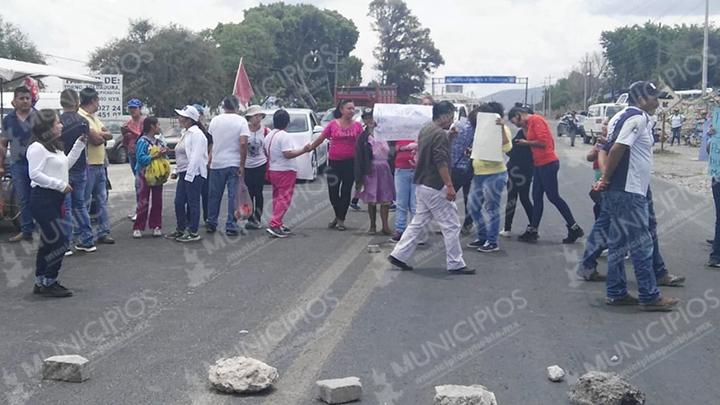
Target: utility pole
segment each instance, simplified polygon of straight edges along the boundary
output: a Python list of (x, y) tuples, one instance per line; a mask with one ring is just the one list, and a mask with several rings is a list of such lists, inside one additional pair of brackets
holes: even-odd
[(548, 81), (548, 112), (545, 117), (549, 117), (552, 113), (552, 77), (551, 75), (547, 77)]
[(702, 94), (703, 98), (707, 93), (708, 79), (708, 58), (709, 24), (709, 0), (706, 0), (705, 21), (704, 33), (703, 54), (702, 84)]
[(333, 96), (334, 104), (335, 104), (339, 101), (335, 98), (337, 97), (338, 77), (339, 57), (339, 48), (337, 45), (336, 48), (334, 62), (334, 89)]
[(590, 63), (589, 58), (587, 53), (586, 52), (585, 59), (583, 65), (584, 90), (583, 99), (583, 111), (587, 110), (588, 91), (589, 71), (589, 65)]

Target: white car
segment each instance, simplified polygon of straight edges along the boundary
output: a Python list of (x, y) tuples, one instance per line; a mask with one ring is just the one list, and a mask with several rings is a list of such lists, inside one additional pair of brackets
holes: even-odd
[[(285, 110), (290, 114), (290, 122), (286, 130), (293, 138), (295, 147), (299, 149), (312, 142), (318, 138), (322, 132), (323, 127), (319, 125), (318, 119), (313, 111), (309, 109), (289, 108)], [(300, 180), (314, 181), (318, 176), (320, 169), (326, 165), (328, 160), (328, 141), (323, 141), (318, 148), (309, 154), (304, 154), (296, 158), (299, 167), (297, 178)], [(271, 129), (273, 128), (273, 114), (278, 110), (268, 110), (263, 112), (266, 116), (263, 121), (263, 125)]]

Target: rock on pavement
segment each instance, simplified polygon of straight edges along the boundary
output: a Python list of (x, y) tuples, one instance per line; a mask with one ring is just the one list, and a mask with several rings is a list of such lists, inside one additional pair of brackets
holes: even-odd
[(329, 404), (342, 404), (359, 400), (361, 396), (362, 386), (359, 378), (355, 377), (346, 377), (348, 378), (321, 380), (317, 381), (316, 385), (318, 388), (318, 398)]
[(238, 356), (239, 357), (225, 358), (219, 360), (209, 368), (209, 379), (212, 386), (219, 391), (231, 393), (252, 393), (262, 391), (267, 389), (275, 383), (279, 377), (277, 369), (255, 359)]
[(567, 394), (572, 405), (640, 405), (645, 404), (645, 395), (636, 388), (623, 379), (617, 373), (608, 373), (596, 371), (592, 371), (582, 375)]
[(494, 393), (487, 390), (487, 388), (481, 385), (464, 386), (456, 385), (435, 386), (436, 396), (435, 394), (434, 405), (498, 405)]
[(47, 379), (71, 382), (81, 382), (88, 379), (88, 372), (86, 368), (88, 360), (80, 355), (61, 355), (59, 356), (53, 356), (48, 358), (43, 361), (42, 372), (42, 378)]
[(547, 367), (548, 378), (552, 381), (555, 382), (560, 382), (564, 379), (565, 373), (563, 369), (556, 365), (555, 365)]

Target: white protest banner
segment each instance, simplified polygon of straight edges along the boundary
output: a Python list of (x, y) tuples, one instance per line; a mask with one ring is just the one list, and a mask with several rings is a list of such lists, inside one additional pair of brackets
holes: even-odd
[(73, 89), (79, 92), (86, 87), (90, 87), (95, 88), (99, 96), (99, 109), (96, 114), (97, 117), (102, 119), (111, 118), (120, 118), (123, 114), (123, 75), (102, 74), (100, 75), (91, 75), (102, 82), (94, 84), (81, 83), (66, 81), (64, 85), (64, 89)]
[(374, 137), (387, 141), (410, 140), (417, 140), (420, 130), (427, 124), (432, 121), (432, 106), (392, 104), (375, 104), (373, 111), (373, 117), (377, 125), (374, 131)]
[(478, 113), (475, 133), (471, 156), (472, 159), (499, 162), (504, 161), (502, 150), (503, 134), (503, 127), (496, 122), (500, 116), (494, 113)]

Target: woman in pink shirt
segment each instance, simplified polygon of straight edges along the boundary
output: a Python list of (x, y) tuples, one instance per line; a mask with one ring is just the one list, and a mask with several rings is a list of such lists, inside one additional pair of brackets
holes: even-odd
[(336, 217), (328, 224), (330, 229), (346, 230), (344, 223), (351, 200), (354, 181), (354, 161), (356, 140), (363, 131), (362, 125), (353, 120), (355, 109), (353, 101), (341, 100), (333, 113), (335, 119), (329, 123), (320, 136), (309, 146), (311, 150), (315, 149), (326, 139), (330, 140), (329, 151), (329, 163), (326, 172), (330, 199)]

